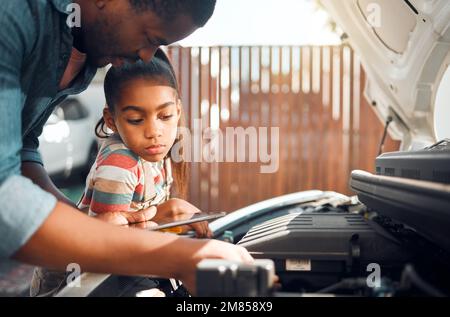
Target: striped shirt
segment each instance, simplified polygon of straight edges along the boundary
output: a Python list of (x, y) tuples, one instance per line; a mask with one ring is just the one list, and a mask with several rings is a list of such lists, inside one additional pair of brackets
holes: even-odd
[(95, 215), (100, 213), (120, 211), (127, 211), (131, 212), (145, 209), (151, 206), (159, 204), (169, 199), (170, 195), (170, 188), (173, 181), (171, 170), (170, 157), (158, 162), (149, 162), (144, 160), (129, 149), (125, 145), (117, 134), (114, 134), (105, 140), (100, 149), (95, 162), (91, 168), (86, 181), (86, 188), (83, 196), (78, 206), (81, 210), (89, 211), (89, 215)]

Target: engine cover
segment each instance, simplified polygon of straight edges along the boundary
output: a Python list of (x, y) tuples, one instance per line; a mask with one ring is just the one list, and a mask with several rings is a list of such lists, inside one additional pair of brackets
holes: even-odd
[(275, 269), (285, 291), (314, 291), (337, 282), (343, 277), (366, 276), (371, 272), (366, 271), (370, 262), (380, 265), (381, 274), (390, 273), (401, 268), (410, 257), (409, 253), (401, 246), (399, 241), (377, 224), (367, 220), (359, 214), (341, 213), (294, 213), (269, 220), (259, 225), (252, 227), (238, 244), (246, 248), (256, 258), (269, 258), (275, 262)]

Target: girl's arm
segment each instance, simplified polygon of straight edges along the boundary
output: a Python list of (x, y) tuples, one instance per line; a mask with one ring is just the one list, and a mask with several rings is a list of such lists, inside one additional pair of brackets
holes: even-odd
[(226, 259), (236, 261), (252, 261), (252, 258), (244, 248), (215, 240), (201, 240), (182, 238), (172, 234), (152, 232), (130, 228), (123, 228), (111, 225), (87, 216), (75, 209), (65, 204), (58, 202), (56, 206), (48, 218), (23, 247), (15, 254), (14, 258), (32, 264), (55, 269), (66, 270), (68, 264), (77, 262), (83, 272), (92, 272), (131, 275), (155, 275), (168, 278), (172, 277), (182, 280), (190, 291), (195, 293), (196, 264), (202, 259), (209, 258)]

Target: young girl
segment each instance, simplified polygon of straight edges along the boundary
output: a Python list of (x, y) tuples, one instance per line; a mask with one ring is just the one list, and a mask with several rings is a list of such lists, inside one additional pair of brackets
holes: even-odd
[[(105, 139), (86, 180), (86, 189), (78, 207), (91, 215), (114, 224), (127, 224), (134, 211), (148, 210), (156, 214), (151, 220), (155, 222), (164, 219), (174, 220), (199, 212), (198, 208), (179, 198), (171, 198), (171, 193), (175, 192), (178, 197), (183, 197), (186, 191), (185, 180), (186, 171), (184, 162), (172, 164), (170, 157), (172, 145), (180, 141), (177, 135), (182, 111), (175, 75), (168, 59), (159, 49), (150, 63), (139, 62), (110, 68), (105, 78), (104, 87), (107, 105), (102, 118), (96, 127), (96, 135)], [(65, 285), (65, 274), (40, 268), (35, 271), (32, 282), (31, 291), (32, 296), (53, 295)], [(211, 233), (206, 222), (191, 225), (199, 237), (210, 237)], [(113, 133), (109, 135), (106, 130), (107, 126)]]
[[(108, 135), (87, 178), (85, 194), (78, 208), (89, 211), (89, 215), (97, 215), (101, 218), (111, 221), (111, 213), (126, 211), (130, 212), (146, 209), (152, 206), (157, 206), (156, 216), (152, 220), (157, 222), (162, 218), (176, 218), (176, 215), (200, 212), (197, 208), (183, 200), (169, 197), (174, 190), (178, 197), (185, 197), (185, 162), (171, 164), (170, 151), (175, 142), (181, 142), (177, 137), (182, 108), (177, 89), (175, 75), (167, 58), (162, 51), (158, 51), (152, 61), (146, 64), (141, 62), (125, 65), (119, 68), (111, 68), (106, 75), (104, 86), (107, 105), (102, 120), (97, 124), (96, 133), (100, 138)], [(206, 222), (193, 227), (199, 236), (206, 236), (210, 234)], [(112, 135), (107, 134), (105, 127), (113, 131)]]

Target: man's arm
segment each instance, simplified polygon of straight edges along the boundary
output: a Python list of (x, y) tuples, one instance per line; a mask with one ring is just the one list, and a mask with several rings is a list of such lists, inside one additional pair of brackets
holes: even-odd
[(216, 240), (199, 240), (183, 238), (170, 234), (153, 232), (137, 229), (113, 226), (85, 215), (65, 204), (58, 202), (56, 206), (48, 218), (25, 245), (14, 255), (15, 259), (34, 264), (57, 269), (65, 270), (68, 264), (76, 263), (80, 265), (82, 271), (87, 272), (112, 273), (128, 275), (155, 275), (163, 277), (172, 277), (182, 280), (191, 292), (195, 292), (195, 285), (196, 263), (205, 258), (227, 259), (234, 261), (252, 261), (251, 257), (244, 248)]
[(22, 162), (21, 169), (22, 175), (32, 180), (36, 184), (44, 190), (50, 193), (55, 196), (58, 201), (65, 203), (75, 208), (77, 208), (76, 204), (66, 197), (54, 184), (50, 178), (46, 171), (42, 165), (36, 162)]
[[(24, 57), (30, 53), (35, 41), (35, 19), (24, 1), (8, 1), (0, 7), (1, 22), (0, 35), (0, 201), (1, 205), (0, 218), (0, 231), (2, 235), (0, 246), (0, 258), (12, 257), (33, 264), (64, 270), (69, 263), (78, 263), (84, 271), (124, 274), (134, 274), (172, 276), (182, 279), (190, 289), (194, 291), (195, 281), (195, 264), (203, 258), (223, 258), (233, 260), (252, 259), (243, 248), (216, 241), (182, 239), (173, 235), (158, 233), (152, 233), (135, 229), (117, 227), (86, 216), (68, 205), (56, 201), (55, 197), (40, 188), (21, 174), (22, 126), (22, 112), (26, 96), (21, 86), (20, 79)], [(23, 5), (21, 15), (17, 14), (16, 4)]]

